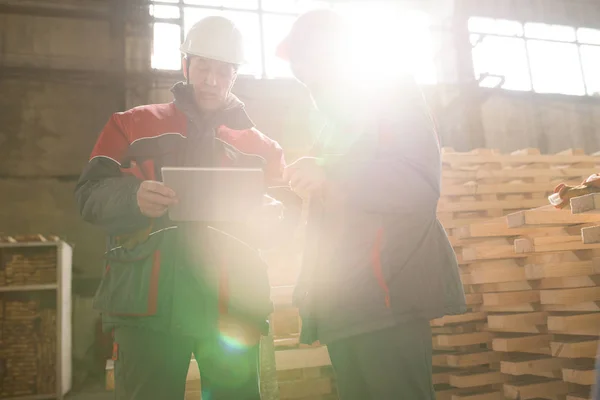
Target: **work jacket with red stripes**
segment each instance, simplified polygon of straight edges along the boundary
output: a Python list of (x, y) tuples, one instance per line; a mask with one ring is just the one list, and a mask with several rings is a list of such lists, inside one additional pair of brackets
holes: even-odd
[(161, 167), (263, 167), (267, 181), (276, 181), (282, 174), (284, 159), (280, 146), (254, 128), (240, 101), (232, 95), (225, 109), (209, 116), (197, 111), (191, 86), (179, 83), (173, 89), (175, 99), (173, 103), (142, 106), (112, 116), (101, 133), (76, 189), (76, 197), (80, 212), (85, 220), (104, 228), (108, 234), (105, 272), (95, 299), (95, 307), (103, 313), (105, 328), (121, 325), (147, 326), (155, 329), (199, 336), (215, 331), (219, 314), (227, 313), (258, 324), (263, 330), (271, 308), (266, 267), (255, 249), (274, 238), (286, 236), (286, 222), (279, 223), (259, 234), (248, 227), (237, 224), (226, 226), (209, 226), (197, 223), (172, 223), (167, 217), (151, 219), (141, 214), (136, 197), (140, 183), (145, 180), (161, 181)]
[(294, 296), (302, 317), (302, 342), (309, 344), (317, 340), (325, 344), (338, 340), (396, 326), (417, 319), (430, 319), (466, 311), (465, 299), (455, 255), (443, 227), (437, 219), (436, 211), (440, 193), (441, 164), (440, 151), (434, 124), (419, 90), (411, 81), (397, 87), (387, 83), (385, 88), (375, 88), (363, 96), (352, 93), (339, 102), (346, 105), (339, 110), (329, 107), (329, 124), (319, 138), (313, 155), (319, 158), (327, 179), (324, 190), (310, 199), (305, 251), (302, 268)]

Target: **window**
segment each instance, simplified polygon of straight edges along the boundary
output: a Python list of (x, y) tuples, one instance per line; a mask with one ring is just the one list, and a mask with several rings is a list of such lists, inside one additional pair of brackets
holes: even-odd
[[(357, 18), (357, 33), (355, 41), (363, 50), (358, 58), (348, 62), (348, 67), (364, 75), (369, 74), (380, 79), (386, 78), (380, 71), (371, 69), (376, 60), (385, 65), (385, 72), (395, 72), (402, 68), (414, 73), (420, 83), (436, 83), (436, 71), (433, 61), (433, 51), (428, 15), (401, 9), (395, 3), (374, 0), (338, 3), (334, 1), (302, 0), (157, 0), (151, 2), (150, 13), (154, 20), (154, 43), (151, 61), (152, 68), (166, 70), (179, 70), (181, 66), (179, 47), (186, 33), (195, 22), (209, 15), (221, 15), (233, 20), (243, 33), (249, 60), (240, 70), (240, 74), (269, 78), (283, 78), (292, 76), (287, 64), (275, 56), (276, 47), (289, 31), (297, 15), (310, 9), (330, 7), (352, 18)], [(411, 53), (410, 62), (402, 55)], [(388, 20), (382, 22), (382, 16)]]
[(600, 95), (600, 30), (539, 23), (513, 21), (478, 17), (471, 17), (468, 24), (471, 38), (474, 72), (482, 87), (496, 86), (499, 82), (504, 90), (533, 91), (540, 93), (555, 93), (573, 95)]

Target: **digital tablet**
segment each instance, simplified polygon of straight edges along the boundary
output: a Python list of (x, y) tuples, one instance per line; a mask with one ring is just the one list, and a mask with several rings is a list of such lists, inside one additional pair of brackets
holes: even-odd
[(264, 195), (266, 190), (264, 172), (260, 169), (224, 168), (203, 168), (163, 167), (161, 171), (164, 184), (175, 191), (179, 200), (178, 204), (169, 208), (169, 218), (173, 221), (208, 222), (243, 222), (262, 205)]

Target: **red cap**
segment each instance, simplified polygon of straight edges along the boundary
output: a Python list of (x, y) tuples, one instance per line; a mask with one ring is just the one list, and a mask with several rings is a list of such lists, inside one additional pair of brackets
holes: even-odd
[(330, 36), (336, 32), (340, 32), (340, 28), (344, 25), (344, 19), (337, 13), (328, 9), (320, 9), (306, 12), (295, 21), (289, 33), (278, 46), (276, 50), (276, 56), (286, 61), (290, 61), (290, 54), (293, 48), (297, 46), (307, 47), (315, 44), (315, 39), (321, 41), (323, 37)]

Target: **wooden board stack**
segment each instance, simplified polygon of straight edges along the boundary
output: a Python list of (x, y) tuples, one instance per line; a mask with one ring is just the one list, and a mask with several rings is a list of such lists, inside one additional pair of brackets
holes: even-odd
[(574, 215), (568, 210), (558, 210), (547, 206), (538, 209), (522, 211), (508, 216), (503, 226), (502, 220), (470, 225), (457, 232), (460, 237), (482, 240), (462, 248), (462, 257), (471, 277), (474, 290), (482, 294), (483, 302), (481, 310), (487, 312), (487, 331), (493, 333), (492, 348), (497, 353), (504, 382), (503, 393), (508, 399), (587, 399), (594, 376), (593, 365), (597, 344), (597, 336), (600, 332), (600, 315), (596, 301), (600, 300), (600, 290), (593, 259), (600, 254), (600, 245), (583, 243), (581, 230), (600, 222), (600, 215)]
[(39, 299), (31, 299), (14, 294), (2, 294), (0, 298), (0, 305), (2, 303), (0, 345), (0, 372), (0, 398), (33, 395), (51, 394), (55, 392), (56, 386), (55, 372), (56, 368), (56, 330), (54, 326), (56, 315), (55, 309), (43, 308)]
[(337, 400), (337, 392), (330, 360), (325, 346), (316, 345), (311, 347), (299, 345), (299, 338), (301, 323), (297, 308), (292, 306), (292, 294), (298, 275), (300, 258), (295, 256), (289, 258), (290, 254), (298, 255), (297, 247), (294, 251), (286, 249), (271, 255), (270, 263), (271, 269), (270, 278), (272, 289), (271, 296), (276, 309), (271, 318), (271, 332), (273, 336), (275, 348), (275, 359), (280, 399), (317, 400)]
[(57, 262), (55, 249), (49, 248), (41, 248), (31, 248), (26, 251), (22, 248), (16, 249), (4, 249), (0, 250), (0, 257), (3, 261), (0, 265), (0, 286), (18, 286), (42, 284), (55, 283), (57, 271), (56, 268)]
[(508, 154), (502, 154), (492, 149), (477, 149), (467, 153), (457, 153), (450, 149), (444, 149), (442, 153), (442, 191), (438, 211), (438, 217), (446, 229), (451, 230), (457, 227), (507, 215), (512, 212), (539, 207), (547, 204), (547, 197), (558, 183), (579, 184), (584, 179), (596, 171), (595, 167), (600, 163), (596, 157), (587, 155), (581, 150), (568, 150), (552, 155), (541, 155), (539, 149), (524, 149)]
[[(438, 398), (483, 400), (504, 398), (503, 386), (506, 376), (501, 371), (505, 354), (493, 350), (494, 338), (502, 328), (488, 328), (488, 312), (509, 313), (526, 309), (535, 298), (535, 293), (523, 293), (517, 298), (510, 291), (523, 290), (511, 282), (524, 280), (522, 261), (525, 256), (514, 254), (514, 239), (527, 231), (509, 231), (504, 216), (516, 211), (547, 205), (547, 197), (558, 183), (578, 184), (595, 171), (596, 159), (577, 150), (570, 150), (554, 155), (541, 155), (538, 149), (526, 149), (506, 155), (487, 149), (480, 149), (467, 153), (458, 153), (445, 149), (443, 153), (442, 194), (438, 210), (438, 217), (446, 229), (459, 259), (461, 276), (467, 295), (469, 313), (463, 316), (449, 317), (432, 322), (436, 370)], [(508, 321), (493, 319), (494, 323), (504, 326)]]

